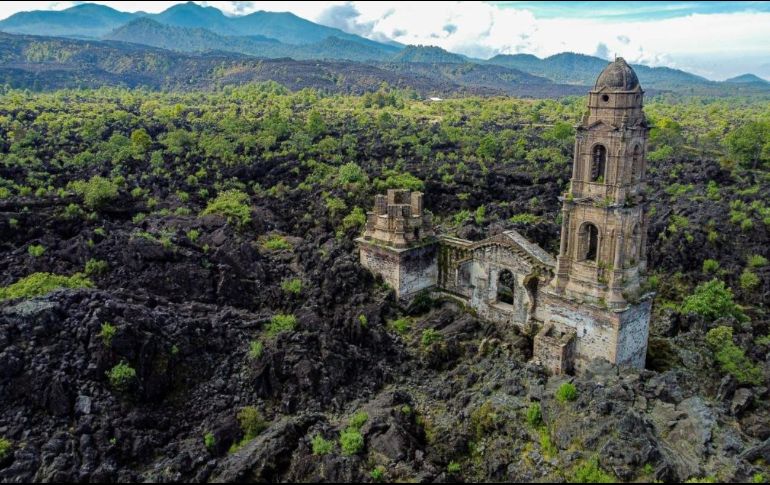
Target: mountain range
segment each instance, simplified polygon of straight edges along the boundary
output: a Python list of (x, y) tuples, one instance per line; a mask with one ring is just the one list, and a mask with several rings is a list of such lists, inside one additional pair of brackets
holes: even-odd
[[(590, 86), (607, 63), (606, 59), (574, 53), (562, 53), (542, 59), (530, 54), (499, 55), (487, 60), (469, 58), (434, 46), (405, 46), (395, 43), (378, 42), (303, 19), (293, 14), (261, 11), (241, 16), (227, 16), (217, 9), (190, 2), (176, 5), (158, 14), (120, 12), (107, 6), (85, 3), (64, 10), (20, 12), (0, 22), (0, 31), (20, 35), (23, 43), (38, 44), (42, 41), (28, 36), (64, 37), (88, 42), (75, 48), (82, 53), (84, 49), (98, 49), (97, 42), (115, 55), (136, 52), (128, 44), (140, 45), (178, 53), (189, 62), (197, 56), (204, 65), (212, 55), (233, 61), (243, 56), (266, 59), (288, 60), (351, 61), (367, 64), (368, 68), (410, 78), (440, 79), (449, 84), (484, 92), (520, 94), (519, 86), (542, 86), (541, 92), (554, 94), (571, 92), (570, 86)], [(751, 92), (770, 92), (770, 83), (749, 73), (724, 82), (716, 82), (678, 69), (633, 65), (643, 86), (648, 90), (720, 95)], [(29, 55), (17, 60), (13, 68), (17, 70), (30, 61)], [(100, 68), (95, 61), (87, 70)], [(70, 49), (75, 44), (58, 43)]]

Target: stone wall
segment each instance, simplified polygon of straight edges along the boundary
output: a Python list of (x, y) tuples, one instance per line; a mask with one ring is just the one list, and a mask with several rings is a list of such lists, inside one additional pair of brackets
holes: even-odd
[(359, 240), (360, 256), (361, 264), (375, 274), (381, 275), (384, 281), (394, 289), (398, 298), (407, 298), (425, 289), (435, 287), (438, 275), (437, 256), (437, 244), (429, 243), (418, 247), (406, 249), (395, 249)]
[(641, 368), (645, 366), (652, 306), (652, 297), (648, 296), (639, 303), (631, 306), (629, 309), (621, 314), (620, 323), (620, 328), (618, 338), (616, 363), (619, 365), (626, 365)]

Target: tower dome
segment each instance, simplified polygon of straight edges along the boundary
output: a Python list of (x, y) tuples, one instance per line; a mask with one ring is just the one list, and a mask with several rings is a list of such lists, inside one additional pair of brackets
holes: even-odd
[(634, 91), (639, 85), (639, 81), (636, 74), (632, 68), (628, 65), (624, 59), (619, 57), (605, 68), (599, 76), (596, 82), (595, 91), (604, 88), (615, 91)]

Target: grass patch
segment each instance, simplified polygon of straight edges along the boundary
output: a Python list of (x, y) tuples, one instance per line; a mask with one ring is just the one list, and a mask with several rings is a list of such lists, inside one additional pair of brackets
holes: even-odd
[(555, 396), (558, 401), (563, 404), (567, 402), (571, 402), (577, 400), (578, 394), (576, 387), (571, 383), (567, 383), (560, 384), (560, 386), (556, 392)]
[(240, 227), (242, 227), (249, 223), (251, 219), (251, 208), (249, 204), (250, 200), (249, 196), (245, 193), (238, 190), (228, 190), (218, 194), (216, 198), (210, 201), (205, 209), (199, 214), (203, 216), (211, 214), (216, 214), (224, 216), (228, 223), (235, 224)]
[(712, 349), (716, 360), (719, 364), (722, 371), (731, 375), (744, 384), (750, 384), (759, 385), (763, 379), (762, 371), (745, 355), (744, 351), (733, 342), (733, 337), (732, 328), (725, 326), (719, 326), (708, 331), (706, 338), (707, 345)]
[(108, 263), (105, 261), (94, 259), (92, 258), (87, 261), (84, 270), (85, 274), (90, 276), (107, 273), (109, 267)]
[(28, 246), (28, 254), (29, 254), (33, 257), (39, 257), (43, 255), (46, 250), (45, 246), (39, 245), (32, 245)]
[(350, 427), (341, 432), (340, 437), (340, 444), (343, 455), (349, 456), (359, 454), (364, 449), (364, 439), (359, 430), (352, 427)]
[(271, 251), (291, 250), (292, 246), (285, 238), (285, 237), (277, 234), (273, 234), (262, 239), (261, 246), (264, 250)]
[(264, 349), (264, 344), (260, 341), (251, 341), (249, 346), (249, 350), (248, 355), (251, 360), (256, 360), (260, 358), (263, 353)]
[(272, 337), (284, 332), (289, 332), (295, 329), (296, 323), (296, 318), (294, 315), (278, 314), (272, 317), (266, 328), (267, 334)]
[(299, 294), (301, 292), (303, 284), (301, 279), (297, 278), (293, 278), (291, 279), (287, 279), (282, 281), (281, 286), (282, 290), (287, 293), (295, 294)]
[(116, 333), (117, 329), (115, 326), (108, 322), (105, 322), (101, 325), (101, 329), (99, 335), (101, 338), (105, 347), (110, 347), (112, 339)]
[(617, 479), (615, 476), (602, 470), (599, 466), (598, 459), (594, 457), (575, 468), (569, 481), (572, 483), (616, 483)]
[(67, 288), (93, 288), (94, 286), (92, 282), (82, 274), (78, 273), (72, 276), (55, 275), (50, 273), (34, 273), (8, 286), (0, 288), (0, 301), (21, 298), (30, 298), (45, 295), (58, 289)]
[(124, 361), (114, 366), (111, 370), (106, 373), (111, 386), (118, 391), (126, 391), (129, 387), (136, 377), (136, 373), (135, 369), (125, 362)]
[(326, 455), (332, 452), (334, 448), (334, 441), (324, 439), (319, 433), (318, 435), (314, 436), (312, 440), (312, 451), (314, 455), (319, 456)]

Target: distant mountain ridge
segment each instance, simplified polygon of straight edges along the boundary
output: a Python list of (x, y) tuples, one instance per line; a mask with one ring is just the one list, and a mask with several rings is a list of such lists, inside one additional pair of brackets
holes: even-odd
[[(317, 24), (287, 12), (281, 13), (260, 11), (241, 16), (227, 16), (216, 8), (190, 2), (175, 5), (158, 14), (120, 12), (110, 7), (85, 3), (60, 11), (20, 12), (0, 22), (0, 32), (93, 40), (127, 42), (189, 54), (208, 55), (233, 54), (271, 59), (291, 58), (297, 60), (340, 60), (372, 63), (379, 68), (409, 76), (437, 76), (462, 86), (506, 92), (517, 89), (513, 85), (543, 86), (552, 85), (591, 86), (609, 61), (600, 58), (576, 53), (565, 52), (542, 59), (530, 54), (498, 55), (488, 60), (474, 59), (433, 46), (403, 46), (398, 44), (378, 42), (334, 28)], [(741, 93), (746, 90), (770, 90), (770, 84), (749, 73), (723, 82), (710, 81), (702, 77), (677, 69), (632, 65), (646, 90), (667, 90), (696, 94)], [(555, 91), (551, 86), (544, 89), (549, 95)], [(556, 89), (564, 92), (571, 91), (565, 87)]]

